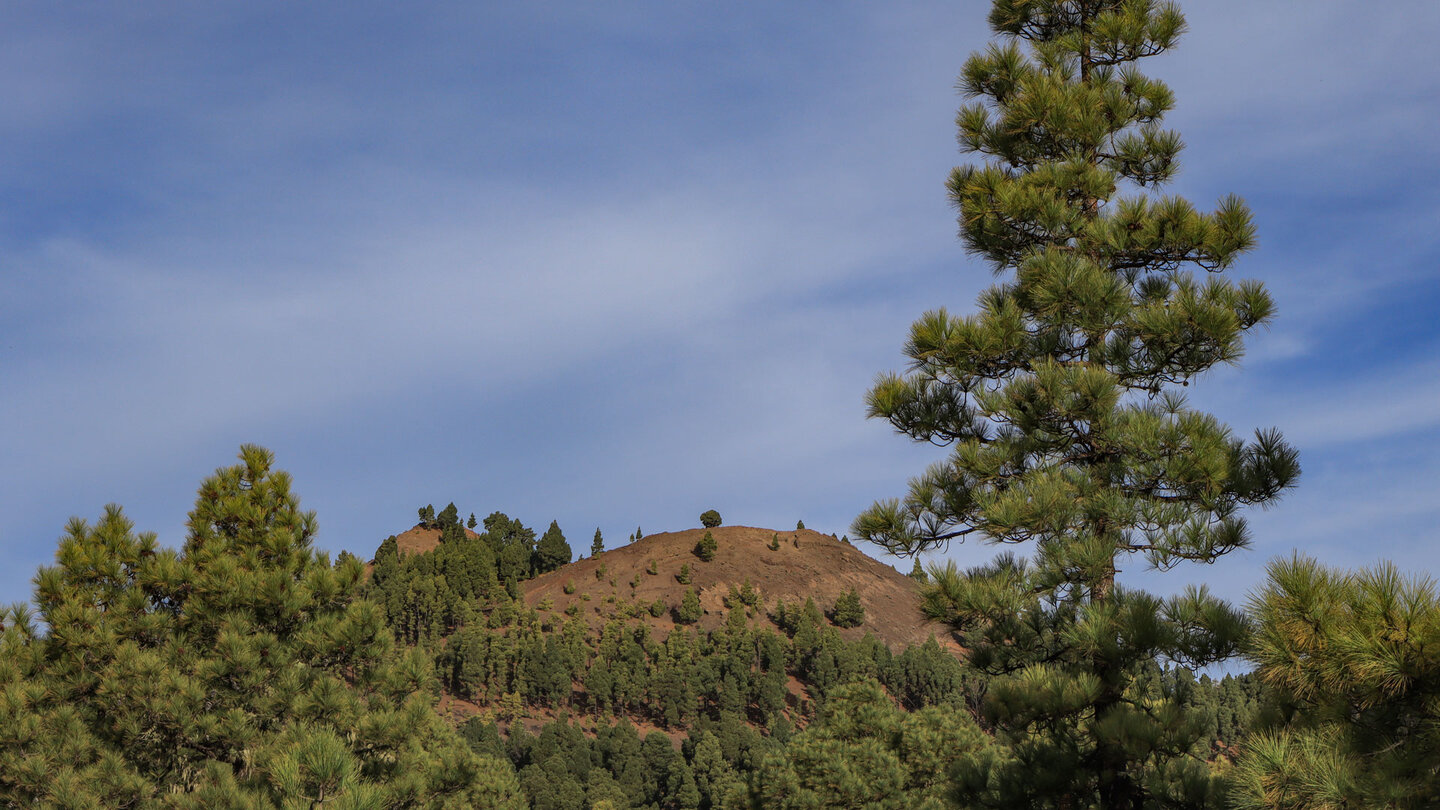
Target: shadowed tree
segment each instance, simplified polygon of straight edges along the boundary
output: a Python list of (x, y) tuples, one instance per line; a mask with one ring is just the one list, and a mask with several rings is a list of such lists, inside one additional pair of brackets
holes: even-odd
[(972, 571), (941, 570), (930, 590), (929, 610), (962, 631), (974, 666), (993, 676), (985, 712), (1018, 757), (990, 774), (1004, 805), (1138, 808), (1153, 800), (1207, 802), (1214, 786), (1184, 764), (1193, 738), (1174, 701), (1141, 699), (1130, 686), (1138, 667), (1159, 657), (1199, 667), (1234, 655), (1245, 628), (1241, 615), (1200, 588), (1166, 601), (1116, 583), (1122, 569), (1143, 563), (1164, 570), (1185, 561), (1210, 562), (1249, 543), (1243, 507), (1272, 503), (1299, 475), (1296, 454), (1273, 429), (1243, 442), (1212, 416), (1189, 407), (1179, 391), (1212, 367), (1240, 360), (1245, 334), (1270, 320), (1274, 306), (1259, 282), (1230, 280), (1223, 273), (1255, 240), (1246, 205), (1228, 196), (1211, 213), (1155, 190), (1175, 173), (1181, 138), (1160, 125), (1173, 100), (1168, 87), (1138, 72), (1136, 61), (1171, 49), (1185, 25), (1175, 4), (1153, 0), (995, 0), (988, 20), (1000, 41), (968, 59), (958, 84), (971, 102), (956, 116), (961, 146), (983, 160), (954, 170), (948, 183), (965, 247), (1002, 278), (980, 296), (976, 314), (958, 317), (940, 309), (925, 314), (910, 330), (907, 373), (880, 375), (868, 396), (869, 412), (914, 439), (950, 448), (949, 456), (912, 481), (906, 498), (879, 502), (855, 520), (856, 534), (899, 554), (913, 553), (972, 536), (1029, 550), (1028, 560), (1007, 553)]

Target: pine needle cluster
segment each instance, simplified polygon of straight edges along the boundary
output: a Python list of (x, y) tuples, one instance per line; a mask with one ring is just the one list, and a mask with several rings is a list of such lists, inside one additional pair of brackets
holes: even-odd
[(1250, 607), (1258, 628), (1248, 653), (1260, 677), (1279, 692), (1293, 721), (1286, 727), (1260, 733), (1249, 742), (1235, 769), (1236, 807), (1432, 807), (1440, 793), (1440, 722), (1440, 600), (1433, 580), (1403, 576), (1393, 563), (1354, 573), (1331, 570), (1311, 559), (1298, 556), (1270, 564), (1268, 584), (1252, 598)]

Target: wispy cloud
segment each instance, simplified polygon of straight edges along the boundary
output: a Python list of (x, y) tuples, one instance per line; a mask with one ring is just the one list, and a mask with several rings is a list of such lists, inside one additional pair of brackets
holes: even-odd
[[(379, 4), (167, 9), (143, 3), (97, 10), (81, 24), (47, 9), (10, 10), (0, 73), (9, 91), (0, 126), (9, 159), (0, 163), (0, 420), (0, 452), (11, 462), (0, 483), (5, 594), (17, 598), (67, 515), (121, 499), (141, 524), (176, 542), (195, 482), (247, 440), (272, 444), (321, 518), (325, 544), (366, 552), (425, 500), (454, 499), (464, 509), (504, 509), (538, 524), (557, 516), (572, 535), (602, 524), (608, 536), (687, 525), (706, 507), (734, 521), (840, 530), (872, 499), (896, 494), (936, 454), (863, 419), (863, 392), (876, 371), (896, 366), (909, 320), (935, 305), (965, 311), (991, 276), (963, 256), (941, 185), (955, 154), (952, 81), (966, 53), (985, 42), (983, 1), (961, 3), (839, 4), (820, 17), (797, 8), (742, 3), (720, 19), (678, 6), (457, 7), (398, 14)], [(1392, 46), (1440, 27), (1429, 5), (1281, 10), (1228, 1), (1190, 8), (1193, 31), (1178, 54), (1153, 65), (1180, 95), (1174, 121), (1190, 145), (1178, 191), (1202, 202), (1236, 191), (1254, 203), (1263, 246), (1238, 272), (1267, 281), (1282, 315), (1242, 367), (1205, 380), (1196, 398), (1238, 426), (1278, 423), (1316, 462), (1304, 496), (1256, 521), (1282, 539), (1296, 526), (1338, 548), (1360, 524), (1303, 517), (1350, 494), (1381, 486), (1340, 472), (1368, 446), (1409, 436), (1434, 449), (1436, 364), (1421, 356), (1437, 335), (1415, 315), (1384, 317), (1434, 277), (1437, 149), (1428, 133), (1439, 95), (1424, 53)], [(1378, 342), (1391, 352), (1329, 361), (1357, 312), (1377, 313)], [(1424, 499), (1433, 465), (1404, 456), (1405, 496)], [(1419, 527), (1413, 512), (1355, 509), (1380, 528)], [(989, 553), (970, 545), (952, 552), (967, 561)]]

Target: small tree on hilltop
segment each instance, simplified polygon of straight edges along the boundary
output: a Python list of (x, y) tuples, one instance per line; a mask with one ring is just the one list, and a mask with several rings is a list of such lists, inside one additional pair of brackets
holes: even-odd
[(451, 502), (435, 517), (435, 524), (442, 529), (452, 526), (458, 526), (460, 521), (457, 507)]
[(865, 615), (863, 606), (856, 590), (853, 588), (838, 598), (831, 613), (831, 621), (837, 626), (845, 628), (857, 627), (864, 622)]
[(537, 544), (535, 552), (534, 570), (538, 573), (551, 571), (572, 561), (572, 550), (560, 529), (557, 522), (552, 520), (552, 522)]
[(718, 544), (711, 532), (707, 530), (702, 538), (697, 543), (694, 549), (694, 554), (703, 561), (709, 562), (714, 560), (718, 548)]
[(709, 529), (721, 526), (722, 521), (720, 513), (713, 509), (706, 511), (700, 515), (700, 520), (703, 527)]
[(601, 553), (605, 550), (601, 529), (597, 527), (592, 541), (592, 545), (590, 550), (593, 557)]
[(1167, 601), (1120, 585), (1116, 578), (1138, 553), (1147, 566), (1165, 570), (1186, 561), (1209, 562), (1250, 542), (1242, 509), (1272, 503), (1299, 475), (1296, 453), (1273, 429), (1244, 442), (1209, 414), (1190, 408), (1180, 390), (1215, 366), (1240, 360), (1245, 334), (1270, 320), (1275, 307), (1260, 283), (1220, 276), (1256, 239), (1245, 203), (1232, 195), (1207, 213), (1181, 198), (1150, 193), (1175, 173), (1181, 138), (1160, 126), (1174, 99), (1166, 85), (1142, 75), (1133, 63), (1171, 49), (1186, 25), (1175, 3), (1160, 0), (994, 0), (988, 21), (1003, 41), (967, 60), (958, 84), (972, 100), (957, 116), (961, 146), (984, 162), (955, 169), (948, 183), (966, 249), (1003, 279), (980, 296), (976, 314), (958, 318), (941, 309), (924, 314), (910, 329), (907, 373), (882, 375), (868, 395), (869, 412), (915, 440), (953, 448), (947, 457), (913, 480), (906, 498), (879, 502), (855, 520), (856, 536), (906, 555), (972, 536), (1031, 549), (1029, 560), (1009, 553), (963, 574), (953, 566), (936, 574), (926, 608), (962, 632), (972, 666), (990, 675), (986, 708), (998, 736), (1024, 755), (993, 767), (963, 800), (993, 806), (1135, 807), (1200, 805), (1215, 785), (1188, 752), (1200, 738), (1177, 695), (1145, 696), (1131, 686), (1159, 658), (1198, 668), (1234, 656), (1245, 629), (1244, 616), (1200, 587)]

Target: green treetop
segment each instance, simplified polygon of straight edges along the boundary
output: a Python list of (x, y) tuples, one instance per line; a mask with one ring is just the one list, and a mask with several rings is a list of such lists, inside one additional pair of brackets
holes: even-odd
[(1139, 73), (1134, 63), (1173, 47), (1185, 24), (1175, 4), (1150, 0), (995, 0), (988, 20), (1001, 41), (968, 59), (958, 84), (972, 100), (957, 116), (960, 145), (983, 161), (955, 169), (948, 183), (966, 250), (984, 259), (1002, 280), (981, 295), (975, 315), (928, 312), (910, 330), (907, 373), (881, 375), (868, 396), (869, 411), (913, 439), (950, 447), (949, 455), (913, 481), (906, 498), (879, 502), (854, 521), (857, 535), (899, 554), (912, 553), (974, 535), (994, 543), (1027, 545), (1029, 560), (1006, 555), (964, 575), (952, 568), (933, 585), (929, 608), (964, 632), (973, 664), (997, 677), (990, 690), (992, 722), (1026, 754), (1014, 767), (1044, 775), (1010, 782), (1010, 804), (1140, 807), (1159, 786), (1184, 782), (1178, 775), (1152, 780), (1145, 769), (1167, 767), (1187, 744), (1155, 706), (1141, 706), (1128, 688), (1137, 664), (1160, 657), (1200, 666), (1233, 655), (1244, 627), (1240, 615), (1199, 588), (1169, 602), (1117, 586), (1116, 575), (1134, 559), (1164, 570), (1186, 560), (1208, 562), (1249, 543), (1242, 507), (1270, 503), (1299, 476), (1296, 455), (1275, 430), (1244, 443), (1210, 415), (1188, 407), (1178, 390), (1215, 365), (1240, 360), (1244, 335), (1271, 318), (1273, 302), (1258, 282), (1230, 280), (1222, 274), (1255, 240), (1247, 208), (1237, 197), (1226, 197), (1212, 213), (1153, 190), (1175, 174), (1181, 138), (1160, 125), (1173, 100), (1168, 87)]
[(556, 521), (552, 521), (549, 527), (542, 536), (536, 548), (533, 568), (536, 573), (541, 573), (553, 570), (572, 561), (572, 551)]
[(601, 531), (597, 526), (592, 542), (591, 551), (591, 556), (593, 557), (601, 553), (605, 550), (603, 538)]
[(914, 560), (914, 564), (911, 571), (908, 576), (918, 582), (923, 584), (928, 583), (929, 578), (923, 567), (922, 563), (918, 555)]
[(499, 578), (508, 584), (527, 578), (531, 575), (535, 545), (534, 531), (526, 527), (519, 521), (497, 511), (482, 520), (487, 541), (495, 551)]
[(365, 568), (353, 555), (334, 566), (311, 546), (316, 527), (313, 513), (301, 512), (287, 474), (271, 469), (272, 455), (260, 447), (244, 446), (239, 465), (220, 469), (201, 485), (182, 552), (158, 548), (153, 534), (136, 535), (118, 506), (110, 506), (96, 525), (73, 519), (57, 551), (55, 564), (36, 575), (36, 603), (48, 636), (23, 622), (9, 621), (0, 637), (0, 802), (17, 806), (213, 807), (344, 806), (524, 806), (510, 763), (474, 754), (433, 710), (432, 677), (424, 655), (397, 653), (380, 607), (357, 597)]
[(460, 524), (458, 509), (452, 501), (436, 516), (435, 521), (442, 530), (448, 527), (454, 527), (458, 528)]

